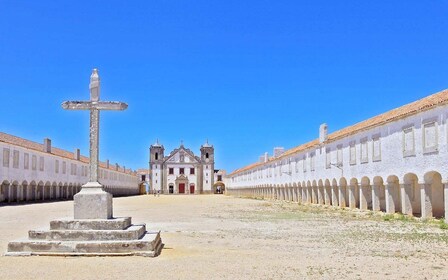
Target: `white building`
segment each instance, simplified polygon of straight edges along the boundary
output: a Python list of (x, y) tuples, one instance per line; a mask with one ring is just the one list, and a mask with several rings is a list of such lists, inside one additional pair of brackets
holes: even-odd
[(208, 142), (201, 146), (200, 151), (200, 157), (194, 155), (192, 151), (186, 148), (181, 144), (179, 148), (173, 150), (168, 156), (164, 156), (164, 146), (158, 143), (150, 146), (150, 159), (149, 163), (151, 187), (156, 190), (161, 190), (162, 193), (169, 194), (203, 194), (212, 193), (212, 187), (214, 184), (214, 150), (213, 146), (208, 144)]
[(230, 174), (227, 189), (227, 194), (257, 196), (297, 201), (303, 203), (314, 203), (382, 211), (389, 213), (400, 212), (425, 218), (435, 217), (448, 219), (448, 89), (417, 101), (329, 134), (325, 124), (320, 127), (320, 138), (286, 151), (279, 156), (266, 159), (239, 169)]
[[(0, 202), (12, 202), (61, 199), (71, 199), (89, 179), (88, 157), (82, 156), (78, 148), (71, 152), (51, 146), (51, 139), (44, 139), (43, 144), (38, 143), (8, 134), (0, 132), (0, 157), (2, 161), (0, 168)], [(138, 177), (134, 172), (121, 167), (117, 164), (111, 165), (107, 162), (100, 162), (99, 180), (106, 190), (115, 196), (126, 195), (139, 194)]]

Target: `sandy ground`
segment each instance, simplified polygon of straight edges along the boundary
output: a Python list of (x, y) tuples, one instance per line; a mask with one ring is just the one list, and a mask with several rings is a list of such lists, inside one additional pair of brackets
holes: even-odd
[[(0, 257), (0, 279), (448, 279), (448, 230), (441, 230), (437, 224), (402, 220), (385, 221), (384, 216), (370, 212), (343, 210), (318, 206), (300, 206), (296, 204), (208, 195), (198, 196), (143, 196), (114, 199), (115, 216), (132, 216), (134, 223), (146, 223), (148, 230), (161, 230), (165, 248), (158, 258), (126, 257)], [(51, 219), (72, 216), (73, 201), (60, 202), (5, 206), (0, 207), (0, 249), (5, 252), (8, 241), (24, 237), (29, 229), (47, 228)]]

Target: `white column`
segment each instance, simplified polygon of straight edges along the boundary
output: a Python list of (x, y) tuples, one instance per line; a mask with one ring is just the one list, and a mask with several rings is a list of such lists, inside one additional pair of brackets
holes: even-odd
[(389, 183), (388, 181), (385, 192), (386, 206), (386, 213), (390, 213), (391, 214), (395, 213), (395, 202), (394, 195), (396, 183)]
[(339, 200), (339, 206), (342, 207), (347, 207), (346, 196), (346, 186), (338, 186)]
[(374, 183), (373, 187), (372, 188), (372, 210), (375, 211), (379, 211), (381, 210), (380, 205), (380, 185)]
[(413, 188), (412, 184), (400, 184), (401, 199), (401, 203), (402, 207), (401, 208), (401, 212), (404, 214), (410, 215), (412, 216), (413, 215), (411, 197), (411, 188)]
[(352, 183), (349, 187), (349, 207), (352, 208), (356, 208), (356, 194), (355, 187), (356, 189), (357, 185), (352, 185)]
[(431, 184), (422, 183), (421, 185), (420, 183), (421, 197), (421, 212), (422, 218), (431, 218), (433, 217), (432, 206), (432, 200), (431, 202), (432, 194), (432, 188)]

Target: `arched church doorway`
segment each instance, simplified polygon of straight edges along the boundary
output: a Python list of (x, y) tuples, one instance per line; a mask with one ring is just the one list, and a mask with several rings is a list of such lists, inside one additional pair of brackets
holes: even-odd
[(174, 186), (173, 185), (169, 185), (169, 194), (173, 194), (174, 192)]
[(185, 183), (179, 183), (179, 194), (184, 194), (185, 192)]

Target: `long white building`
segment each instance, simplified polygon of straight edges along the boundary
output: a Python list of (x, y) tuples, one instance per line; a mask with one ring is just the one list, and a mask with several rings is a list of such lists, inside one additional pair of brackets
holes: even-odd
[[(50, 139), (44, 139), (43, 144), (38, 143), (0, 132), (0, 157), (2, 161), (0, 168), (0, 202), (12, 202), (45, 200), (70, 199), (80, 190), (81, 186), (87, 182), (89, 177), (89, 158), (81, 155), (79, 149), (72, 152), (53, 147)], [(139, 194), (139, 179), (136, 173), (118, 165), (111, 165), (107, 162), (100, 162), (99, 180), (106, 190), (116, 196)]]
[(401, 212), (405, 214), (429, 218), (433, 217), (448, 219), (448, 89), (327, 135), (327, 128), (325, 124), (321, 126), (319, 138), (291, 149), (276, 157), (262, 157), (259, 162), (239, 169), (230, 174), (228, 180), (227, 193), (233, 195), (254, 196), (295, 201), (303, 203), (314, 203), (373, 210), (390, 213)]

